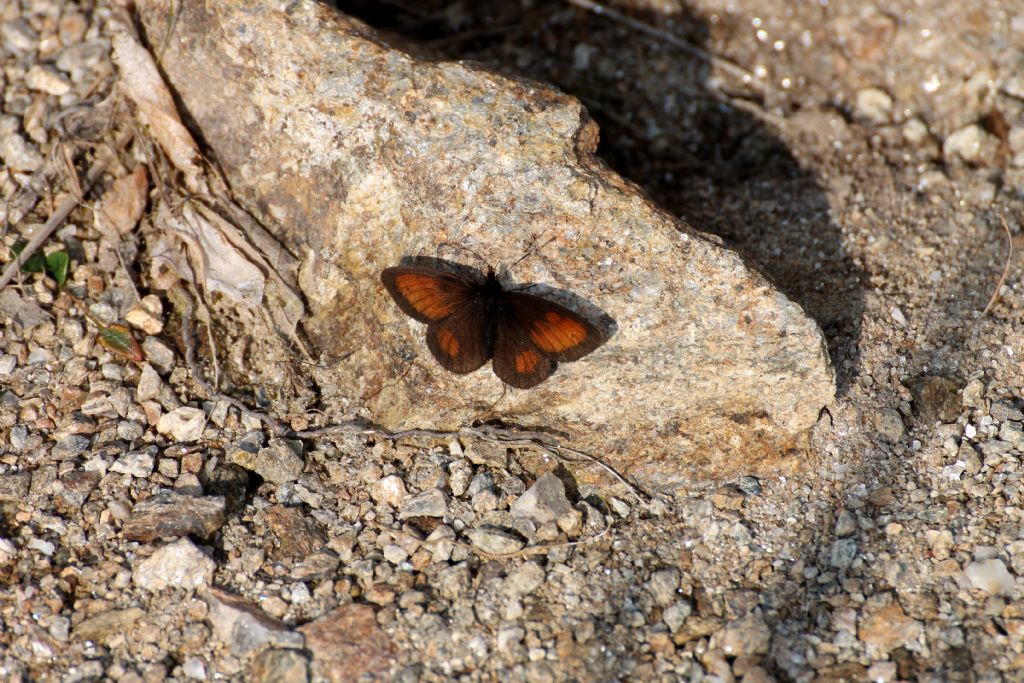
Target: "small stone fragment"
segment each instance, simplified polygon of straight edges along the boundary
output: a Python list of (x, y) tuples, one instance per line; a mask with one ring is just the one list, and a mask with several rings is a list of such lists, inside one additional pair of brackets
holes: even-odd
[(533, 562), (525, 562), (506, 577), (504, 584), (504, 591), (512, 596), (521, 597), (531, 593), (543, 584), (546, 575), (543, 568)]
[(388, 475), (377, 480), (369, 486), (369, 492), (372, 499), (379, 504), (386, 504), (396, 508), (400, 505), (407, 492), (403, 481), (398, 475)]
[(180, 443), (197, 441), (201, 436), (206, 423), (206, 416), (201, 409), (183, 406), (162, 415), (157, 424), (157, 431), (170, 437)]
[(986, 164), (992, 161), (998, 150), (999, 143), (997, 138), (988, 133), (977, 124), (971, 124), (956, 131), (947, 137), (943, 144), (943, 153), (946, 158), (957, 157), (968, 163)]
[(513, 531), (491, 525), (485, 525), (469, 530), (467, 534), (473, 546), (486, 553), (493, 555), (504, 555), (514, 553), (522, 549), (525, 545), (525, 541)]
[(867, 88), (857, 91), (854, 110), (854, 115), (875, 125), (884, 125), (890, 121), (893, 103), (892, 97), (888, 93), (876, 88)]
[(21, 501), (25, 499), (28, 494), (31, 480), (31, 473), (26, 471), (16, 473), (0, 475), (0, 501)]
[(551, 473), (545, 473), (510, 506), (513, 516), (528, 519), (538, 524), (543, 524), (556, 521), (560, 517), (571, 513), (573, 508), (566, 496), (565, 487), (562, 481), (555, 475)]
[(434, 487), (422, 493), (408, 498), (404, 501), (399, 516), (400, 520), (415, 517), (443, 517), (449, 514), (448, 504), (444, 492)]
[[(888, 604), (879, 606), (870, 603), (865, 609), (866, 614), (861, 619), (858, 631), (858, 637), (865, 642), (887, 652), (916, 641), (923, 631), (921, 624), (912, 618), (906, 615), (901, 606), (894, 600)], [(874, 600), (879, 604), (882, 600)]]
[(99, 472), (82, 469), (76, 469), (66, 474), (60, 478), (60, 489), (53, 501), (58, 509), (65, 514), (71, 514), (78, 511), (86, 501), (101, 480), (102, 476)]
[(154, 295), (147, 295), (125, 313), (124, 318), (127, 323), (151, 335), (159, 334), (163, 330), (162, 307), (159, 298)]
[(275, 544), (270, 554), (272, 559), (279, 560), (303, 558), (321, 549), (326, 543), (326, 537), (317, 527), (314, 520), (306, 516), (301, 509), (282, 505), (274, 505), (265, 511), (266, 520)]
[(478, 465), (483, 465), (495, 469), (505, 469), (508, 465), (508, 451), (507, 447), (501, 444), (482, 440), (474, 440), (469, 443), (465, 450), (465, 454), (471, 463)]
[(249, 669), (249, 679), (257, 683), (307, 683), (309, 679), (309, 660), (302, 651), (294, 649), (271, 648), (263, 651), (254, 657)]
[(340, 563), (340, 559), (335, 553), (328, 550), (323, 550), (312, 554), (294, 566), (289, 577), (296, 581), (313, 581), (332, 577)]
[(146, 337), (142, 344), (142, 348), (145, 356), (158, 370), (164, 373), (168, 373), (173, 369), (175, 360), (174, 351), (163, 341), (159, 338), (151, 335)]
[(843, 508), (838, 512), (835, 527), (835, 533), (838, 538), (845, 538), (853, 535), (857, 529), (857, 522), (855, 517), (847, 509)]
[(61, 74), (55, 70), (41, 64), (36, 64), (29, 69), (25, 76), (25, 83), (30, 89), (43, 92), (55, 96), (61, 96), (70, 92), (71, 87), (66, 78)]
[(123, 535), (130, 540), (149, 542), (158, 539), (192, 535), (203, 539), (207, 538), (224, 525), (226, 505), (224, 496), (194, 497), (173, 492), (164, 492), (141, 501), (131, 510), (130, 517), (124, 524)]
[(229, 453), (229, 461), (255, 473), (270, 483), (280, 484), (297, 480), (301, 474), (305, 464), (302, 455), (302, 443), (298, 440), (278, 438), (270, 439), (268, 446), (253, 453), (245, 449), (236, 447)]
[(1004, 562), (998, 559), (989, 559), (971, 562), (964, 570), (966, 576), (974, 586), (992, 595), (1012, 595), (1015, 587), (1015, 579), (1009, 572)]
[(673, 634), (686, 622), (692, 612), (692, 608), (689, 603), (682, 601), (677, 601), (664, 610), (662, 618)]
[(89, 641), (104, 644), (109, 636), (122, 634), (146, 614), (142, 609), (135, 607), (124, 609), (112, 610), (88, 617), (81, 622), (73, 629), (72, 634), (75, 639), (82, 641)]
[(128, 452), (113, 463), (110, 467), (111, 471), (130, 475), (139, 478), (145, 479), (153, 472), (155, 465), (155, 457), (153, 453), (148, 450)]
[(255, 605), (239, 597), (213, 587), (207, 592), (206, 599), (210, 609), (208, 617), (215, 634), (228, 648), (231, 653), (237, 656), (245, 656), (269, 647), (304, 648), (305, 640), (302, 634), (291, 629), (282, 622), (272, 617)]
[(903, 435), (905, 431), (905, 427), (902, 418), (897, 410), (891, 409), (881, 409), (874, 415), (874, 425), (881, 438), (890, 443), (897, 443)]
[(1014, 402), (1007, 400), (994, 401), (990, 409), (990, 413), (993, 418), (1001, 422), (1011, 421), (1015, 421), (1019, 422), (1024, 420), (1024, 412)]
[(36, 172), (42, 167), (44, 160), (39, 151), (30, 143), (17, 133), (9, 133), (0, 138), (0, 157), (6, 167), (14, 171), (30, 172)]
[(830, 556), (830, 565), (835, 568), (840, 569), (848, 569), (852, 564), (857, 554), (857, 544), (855, 540), (851, 538), (844, 538), (835, 541), (832, 545)]
[(368, 605), (350, 604), (337, 608), (298, 629), (305, 637), (305, 647), (312, 655), (312, 670), (314, 677), (334, 683), (342, 683), (364, 679), (386, 680), (396, 648), (390, 637), (379, 627), (374, 609)]
[(651, 573), (651, 577), (645, 586), (652, 595), (657, 605), (666, 606), (676, 601), (679, 597), (678, 592), (680, 585), (680, 573), (678, 569), (674, 568), (668, 568)]
[(739, 656), (763, 654), (767, 653), (771, 639), (771, 632), (759, 609), (740, 619), (731, 622), (712, 636), (711, 647), (720, 650), (729, 656)]
[(187, 538), (182, 538), (159, 549), (150, 556), (136, 565), (132, 575), (133, 582), (141, 588), (150, 591), (158, 591), (168, 588), (181, 588), (189, 590), (209, 584), (216, 564), (201, 551)]

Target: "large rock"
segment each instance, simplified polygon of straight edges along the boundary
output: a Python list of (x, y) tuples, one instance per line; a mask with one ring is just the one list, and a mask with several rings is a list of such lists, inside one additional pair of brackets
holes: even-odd
[[(392, 46), (366, 26), (315, 2), (174, 3), (152, 0), (138, 3), (143, 27), (160, 49), (160, 66), (240, 201), (301, 261), (296, 280), (309, 308), (303, 328), (325, 367), (294, 369), (313, 373), (327, 403), (339, 414), (365, 409), (385, 428), (454, 428), (467, 423), (501, 398), (491, 412), (511, 423), (558, 430), (573, 443), (656, 487), (687, 478), (789, 472), (800, 459), (792, 439), (810, 427), (834, 393), (833, 374), (820, 330), (806, 315), (716, 239), (679, 223), (593, 157), (599, 131), (578, 101), (545, 85), (502, 77), (468, 64), (419, 60)], [(544, 246), (504, 276), (507, 282), (530, 283), (604, 326), (611, 335), (606, 344), (580, 361), (560, 366), (553, 377), (533, 390), (506, 392), (488, 367), (463, 377), (443, 371), (428, 354), (423, 327), (401, 313), (380, 284), (380, 271), (410, 256), (435, 256), (445, 241), (473, 250), (496, 267), (514, 262), (534, 242)], [(442, 257), (480, 267), (478, 261), (458, 247), (439, 252)], [(577, 474), (603, 476), (597, 467)]]

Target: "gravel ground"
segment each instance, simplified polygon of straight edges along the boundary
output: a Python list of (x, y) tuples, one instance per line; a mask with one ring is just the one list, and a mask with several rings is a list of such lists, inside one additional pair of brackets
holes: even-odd
[[(576, 487), (570, 469), (540, 454), (469, 438), (398, 441), (352, 433), (303, 440), (273, 436), (239, 406), (206, 395), (188, 371), (179, 308), (148, 281), (145, 245), (154, 230), (128, 199), (127, 167), (152, 159), (140, 139), (120, 154), (42, 250), (68, 253), (71, 264), (64, 287), (42, 273), (23, 274), (0, 293), (0, 676), (5, 680), (452, 680), (879, 681), (1024, 680), (1024, 442), (1022, 268), (1014, 255), (1001, 282), (1010, 240), (1019, 242), (1024, 186), (1024, 52), (1024, 7), (1010, 2), (801, 3), (640, 0), (597, 14), (585, 4), (523, 2), (515, 3), (342, 3), (344, 9), (422, 49), (555, 84), (582, 99), (602, 128), (602, 153), (614, 167), (696, 228), (719, 234), (803, 306), (827, 333), (840, 391), (802, 448), (811, 461), (801, 477), (702, 483), (661, 498)], [(5, 246), (32, 237), (81, 178), (131, 125), (113, 87), (107, 3), (24, 0), (0, 6), (0, 148)], [(112, 321), (128, 323), (148, 361), (137, 364)], [(312, 415), (277, 415), (297, 430), (323, 423)], [(236, 397), (259, 410), (275, 411), (258, 392)], [(113, 215), (135, 217), (125, 230), (103, 219)]]

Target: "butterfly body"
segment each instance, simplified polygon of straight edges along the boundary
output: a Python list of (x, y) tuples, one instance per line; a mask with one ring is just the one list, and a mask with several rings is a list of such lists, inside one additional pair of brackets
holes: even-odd
[(602, 333), (594, 325), (562, 305), (537, 296), (505, 289), (491, 268), (482, 280), (423, 266), (399, 266), (385, 269), (381, 275), (382, 282), (400, 308), (408, 315), (427, 325), (427, 345), (435, 359), (446, 369), (461, 374), (472, 372), (491, 360), (494, 373), (509, 385), (518, 388), (531, 388), (548, 378), (560, 362), (576, 360), (597, 348), (604, 340)]

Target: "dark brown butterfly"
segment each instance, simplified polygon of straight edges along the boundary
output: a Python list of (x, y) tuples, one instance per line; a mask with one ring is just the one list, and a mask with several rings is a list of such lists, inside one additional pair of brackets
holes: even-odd
[(445, 369), (461, 374), (472, 372), (491, 359), (493, 372), (509, 386), (524, 389), (534, 387), (549, 377), (560, 362), (575, 361), (599, 347), (605, 338), (600, 330), (582, 317), (561, 305), (533, 295), (505, 290), (491, 268), (483, 280), (422, 266), (400, 266), (384, 269), (381, 280), (402, 311), (416, 320), (427, 324), (427, 345), (434, 357)]

